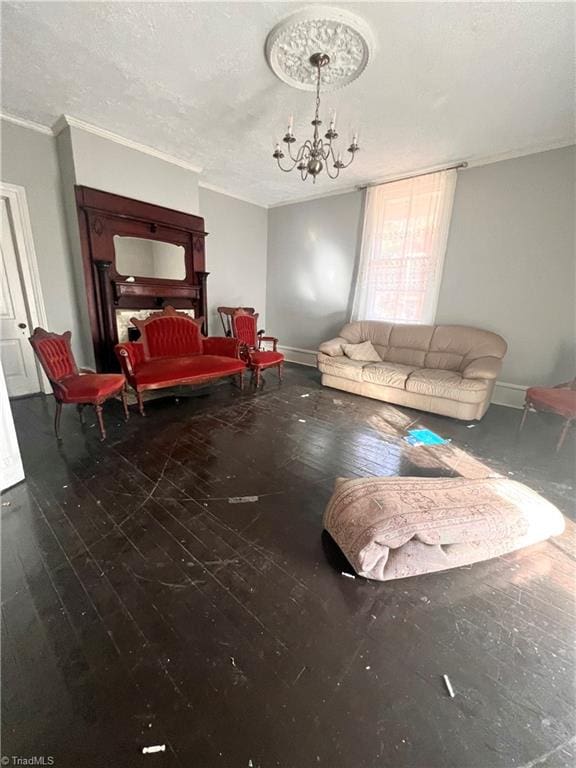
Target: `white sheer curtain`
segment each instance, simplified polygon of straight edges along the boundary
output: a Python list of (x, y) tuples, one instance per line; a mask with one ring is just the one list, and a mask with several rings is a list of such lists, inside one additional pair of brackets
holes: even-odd
[(378, 320), (425, 324), (434, 322), (453, 203), (457, 170), (448, 170), (372, 187), (367, 190), (360, 261), (352, 311), (352, 320)]

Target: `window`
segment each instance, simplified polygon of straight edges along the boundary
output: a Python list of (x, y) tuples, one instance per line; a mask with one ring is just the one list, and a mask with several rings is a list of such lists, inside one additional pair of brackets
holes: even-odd
[(453, 202), (456, 179), (456, 170), (448, 170), (368, 188), (366, 202), (360, 261), (352, 315), (352, 320), (379, 320), (410, 323), (430, 323), (434, 322)]

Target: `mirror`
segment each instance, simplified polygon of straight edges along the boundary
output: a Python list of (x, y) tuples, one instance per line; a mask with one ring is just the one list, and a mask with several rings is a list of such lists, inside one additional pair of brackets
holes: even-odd
[(116, 258), (116, 268), (117, 272), (128, 277), (141, 277), (165, 279), (182, 280), (186, 278), (185, 247), (176, 244), (143, 238), (115, 235), (113, 239)]

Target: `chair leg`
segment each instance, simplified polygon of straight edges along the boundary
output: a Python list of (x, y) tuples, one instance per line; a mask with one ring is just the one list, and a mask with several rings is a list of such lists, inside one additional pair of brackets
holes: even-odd
[(77, 404), (77, 413), (78, 411), (79, 418), (81, 425), (84, 425), (84, 416), (83, 412), (84, 408), (84, 404)]
[(128, 406), (126, 389), (124, 387), (121, 392), (121, 396), (124, 413), (125, 417), (125, 421), (127, 422), (129, 418), (129, 413)]
[(56, 407), (54, 421), (54, 429), (57, 440), (60, 440), (60, 421), (62, 409), (62, 403), (56, 400)]
[(523, 428), (530, 408), (530, 402), (526, 401), (524, 408), (523, 415), (519, 427), (518, 431), (520, 432)]
[(565, 423), (561, 432), (556, 448), (556, 452), (559, 452), (563, 444), (570, 427), (574, 419), (566, 419)]
[(102, 411), (102, 405), (98, 404), (94, 405), (99, 426), (101, 438), (102, 441), (106, 439), (106, 433), (103, 420)]
[(278, 366), (278, 378), (280, 385), (283, 381), (283, 365), (281, 362)]
[(243, 391), (244, 389), (244, 371), (241, 371), (239, 374), (239, 383), (238, 381), (240, 391)]
[(254, 370), (255, 384), (256, 390), (258, 390), (260, 386), (261, 378), (261, 371), (260, 367), (256, 366)]
[(142, 393), (138, 391), (136, 394), (137, 394), (137, 399), (139, 412), (141, 416), (145, 416), (144, 407), (144, 403)]

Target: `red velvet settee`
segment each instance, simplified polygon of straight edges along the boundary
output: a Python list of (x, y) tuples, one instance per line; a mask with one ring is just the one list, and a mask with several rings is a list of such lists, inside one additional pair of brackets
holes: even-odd
[(167, 306), (163, 311), (152, 314), (144, 320), (132, 319), (133, 324), (139, 329), (141, 336), (140, 341), (117, 344), (115, 348), (122, 370), (128, 382), (136, 392), (140, 414), (144, 415), (144, 409), (142, 393), (147, 390), (161, 389), (181, 385), (198, 384), (225, 377), (239, 377), (239, 386), (243, 389), (243, 375), (246, 367), (239, 355), (239, 343), (237, 339), (218, 337), (202, 337), (200, 329), (201, 321)]

